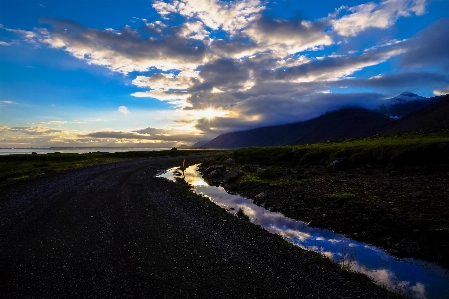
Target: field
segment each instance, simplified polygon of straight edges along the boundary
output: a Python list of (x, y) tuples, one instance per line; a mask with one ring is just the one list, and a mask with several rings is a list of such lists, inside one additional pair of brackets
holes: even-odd
[[(370, 243), (385, 249), (394, 255), (402, 257), (412, 257), (432, 261), (449, 269), (449, 259), (445, 253), (449, 251), (449, 134), (431, 134), (383, 136), (348, 141), (332, 142), (299, 146), (248, 148), (223, 153), (202, 166), (204, 172), (210, 165), (225, 165), (228, 171), (234, 170), (239, 173), (239, 179), (224, 185), (228, 191), (242, 194), (253, 199), (255, 203), (275, 211), (279, 211), (291, 218), (308, 222), (312, 226), (330, 229), (360, 241)], [(208, 178), (212, 184), (218, 184), (224, 177)]]
[[(295, 146), (252, 148), (218, 151), (196, 150), (113, 153), (23, 155), (0, 156), (0, 187), (62, 171), (94, 165), (112, 163), (139, 158), (203, 154), (207, 158), (202, 167), (203, 171), (211, 165), (224, 165), (228, 171), (238, 171), (238, 179), (224, 184), (229, 192), (239, 193), (253, 199), (255, 203), (295, 219), (309, 222), (311, 226), (331, 229), (355, 239), (382, 247), (394, 255), (402, 257), (412, 257), (432, 261), (449, 269), (449, 257), (445, 254), (449, 249), (449, 134), (435, 133), (429, 134), (382, 136), (362, 139)], [(225, 172), (220, 176), (208, 179), (211, 184), (223, 183)]]
[(191, 150), (173, 150), (169, 151), (143, 151), (112, 153), (105, 153), (97, 152), (82, 154), (66, 154), (62, 153), (27, 155), (23, 154), (19, 155), (6, 155), (0, 156), (0, 185), (10, 184), (19, 180), (27, 179), (61, 171), (80, 168), (95, 165), (119, 162), (131, 159), (153, 157), (168, 156), (173, 157), (185, 155), (193, 155), (205, 153), (205, 151)]

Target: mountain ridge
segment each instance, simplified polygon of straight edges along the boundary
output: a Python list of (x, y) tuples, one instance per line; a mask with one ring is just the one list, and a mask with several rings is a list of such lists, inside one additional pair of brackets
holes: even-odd
[(387, 106), (392, 107), (390, 111), (398, 111), (407, 112), (403, 118), (395, 119), (378, 110), (370, 110), (355, 106), (343, 108), (325, 113), (315, 118), (303, 121), (280, 125), (268, 126), (247, 130), (224, 133), (201, 145), (200, 148), (232, 148), (251, 147), (293, 145), (321, 142), (329, 140), (347, 139), (371, 136), (377, 134), (392, 134), (401, 132), (405, 133), (420, 130), (433, 130), (444, 127), (446, 115), (449, 115), (449, 104), (445, 105), (449, 95), (425, 98), (410, 92), (405, 92), (391, 99)]

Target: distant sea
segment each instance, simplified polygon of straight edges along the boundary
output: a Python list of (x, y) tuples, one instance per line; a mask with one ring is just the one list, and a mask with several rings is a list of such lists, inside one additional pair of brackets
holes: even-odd
[(34, 152), (38, 154), (45, 154), (58, 152), (61, 153), (75, 153), (80, 154), (92, 152), (103, 152), (114, 153), (119, 152), (142, 151), (156, 151), (169, 150), (172, 148), (142, 148), (120, 147), (59, 147), (51, 147), (49, 148), (0, 148), (0, 155), (23, 154), (31, 154)]

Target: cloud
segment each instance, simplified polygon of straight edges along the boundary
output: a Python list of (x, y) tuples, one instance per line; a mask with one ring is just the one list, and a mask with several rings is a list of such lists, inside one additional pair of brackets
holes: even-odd
[(157, 1), (152, 5), (158, 13), (167, 17), (171, 14), (179, 14), (190, 19), (194, 18), (198, 19), (206, 26), (214, 30), (222, 29), (232, 34), (236, 34), (250, 22), (258, 13), (264, 9), (261, 1), (257, 0), (242, 0), (233, 2), (229, 2), (213, 0), (182, 0), (169, 3), (161, 1)]
[(103, 66), (115, 72), (126, 74), (133, 71), (145, 71), (153, 67), (163, 70), (178, 69), (182, 68), (193, 69), (204, 60), (206, 47), (202, 42), (194, 39), (190, 39), (177, 35), (163, 36), (157, 39), (145, 38), (140, 35), (138, 31), (128, 26), (123, 27), (120, 31), (91, 29), (82, 26), (76, 23), (52, 19), (40, 19), (42, 23), (52, 24), (55, 32), (42, 37), (42, 41), (51, 47), (65, 50), (78, 59), (84, 60), (88, 63)]
[(373, 51), (364, 53), (358, 56), (332, 56), (324, 57), (296, 66), (285, 68), (279, 68), (275, 70), (263, 70), (261, 76), (266, 79), (275, 80), (293, 80), (296, 82), (308, 82), (320, 80), (333, 80), (347, 76), (355, 72), (368, 66), (376, 65), (404, 52), (404, 50), (400, 48), (393, 48), (389, 49)]
[(329, 86), (351, 87), (359, 87), (372, 88), (378, 90), (411, 90), (417, 86), (426, 86), (435, 88), (449, 84), (449, 76), (446, 74), (423, 72), (406, 72), (408, 73), (390, 74), (383, 74), (367, 78), (354, 78), (332, 82)]
[(446, 86), (442, 88), (434, 90), (433, 92), (436, 96), (440, 96), (449, 94), (449, 85), (447, 86)]
[(294, 89), (290, 89), (290, 93), (285, 93), (282, 95), (264, 95), (253, 97), (239, 103), (233, 107), (234, 112), (233, 117), (219, 118), (215, 119), (211, 122), (204, 119), (199, 120), (196, 127), (207, 134), (216, 135), (226, 132), (251, 129), (257, 127), (302, 121), (317, 117), (327, 112), (346, 106), (355, 106), (368, 108), (372, 108), (379, 105), (384, 96), (377, 93), (353, 93), (349, 94), (327, 93), (311, 93), (309, 94), (305, 91), (294, 92)]
[(449, 42), (447, 41), (449, 34), (449, 18), (444, 18), (433, 23), (426, 28), (417, 33), (414, 37), (405, 42), (404, 48), (406, 46), (407, 51), (404, 55), (402, 62), (402, 66), (406, 68), (416, 68), (428, 66), (433, 66), (442, 67), (445, 71), (449, 71)]
[[(72, 138), (84, 142), (90, 138), (96, 142), (159, 142), (189, 142), (212, 137), (224, 132), (309, 119), (330, 110), (347, 105), (374, 107), (382, 99), (399, 89), (412, 90), (414, 86), (425, 86), (438, 94), (445, 91), (449, 83), (445, 70), (449, 69), (448, 46), (445, 37), (449, 35), (447, 19), (436, 22), (413, 37), (389, 38), (365, 41), (361, 47), (358, 40), (349, 38), (373, 28), (382, 29), (390, 28), (401, 18), (421, 15), (426, 12), (427, 0), (387, 0), (367, 3), (352, 7), (341, 7), (333, 14), (321, 19), (309, 20), (303, 18), (283, 19), (269, 12), (261, 0), (220, 1), (216, 0), (177, 0), (173, 1), (154, 1), (152, 6), (159, 15), (159, 20), (133, 19), (133, 27), (99, 29), (86, 27), (71, 21), (40, 18), (42, 24), (50, 24), (49, 29), (37, 28), (30, 31), (10, 29), (24, 40), (64, 51), (88, 64), (103, 66), (110, 71), (124, 74), (138, 90), (132, 93), (134, 97), (155, 99), (173, 104), (174, 108), (164, 120), (170, 119), (173, 129), (183, 126), (184, 130), (164, 130), (153, 128), (124, 132), (109, 128), (98, 129), (94, 132), (75, 136), (67, 133), (67, 139)], [(382, 73), (390, 62), (399, 64), (396, 70)], [(117, 110), (125, 115), (131, 114), (126, 106), (120, 106)], [(422, 69), (426, 66), (431, 66), (441, 71)], [(207, 111), (218, 113), (208, 118)], [(140, 112), (133, 109), (133, 118)]]
[(104, 131), (89, 133), (80, 137), (85, 137), (103, 139), (126, 139), (130, 141), (136, 140), (151, 141), (174, 142), (181, 142), (192, 143), (202, 136), (187, 134), (185, 132), (169, 130), (165, 130), (152, 128), (147, 128), (131, 132), (113, 131)]
[(7, 105), (14, 104), (14, 102), (7, 100), (2, 100), (4, 101), (0, 101), (0, 107), (3, 105)]
[(313, 49), (322, 46), (331, 45), (333, 42), (331, 38), (324, 33), (325, 25), (324, 23), (316, 22), (312, 22), (305, 20), (276, 20), (269, 17), (261, 15), (254, 21), (250, 23), (248, 27), (243, 32), (247, 34), (263, 48), (273, 50), (280, 53), (280, 56), (284, 56), (309, 49)]
[(118, 111), (123, 114), (126, 115), (130, 114), (130, 112), (126, 106), (119, 106)]
[(353, 7), (341, 7), (339, 11), (347, 10), (351, 13), (338, 19), (331, 20), (331, 23), (335, 32), (342, 36), (355, 36), (364, 31), (370, 28), (376, 28), (383, 29), (391, 27), (400, 17), (408, 17), (413, 14), (418, 15), (423, 15), (426, 11), (426, 0), (384, 0), (378, 4), (371, 2)]
[(162, 73), (158, 73), (151, 76), (137, 76), (132, 82), (133, 85), (140, 87), (148, 87), (152, 89), (160, 90), (160, 91), (173, 89), (178, 90), (185, 90), (193, 85), (192, 79), (194, 78), (186, 75), (182, 72), (176, 76), (171, 73), (166, 74)]

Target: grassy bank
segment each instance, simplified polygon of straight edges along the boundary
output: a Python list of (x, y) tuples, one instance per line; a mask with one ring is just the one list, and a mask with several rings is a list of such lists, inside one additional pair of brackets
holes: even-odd
[(378, 137), (348, 141), (296, 146), (240, 149), (221, 154), (204, 165), (203, 169), (213, 165), (225, 165), (228, 170), (238, 171), (240, 175), (239, 179), (226, 185), (227, 189), (247, 196), (253, 199), (256, 204), (284, 213), (288, 217), (309, 222), (312, 226), (326, 228), (345, 234), (353, 238), (382, 247), (397, 256), (412, 257), (434, 261), (449, 269), (449, 259), (445, 253), (449, 248), (449, 134), (430, 134)]
[(0, 185), (8, 184), (17, 181), (60, 171), (101, 164), (118, 162), (130, 159), (154, 157), (167, 156), (173, 157), (177, 156), (203, 154), (214, 154), (216, 151), (180, 150), (168, 150), (166, 151), (136, 151), (113, 153), (105, 153), (97, 152), (82, 154), (69, 154), (61, 153), (28, 155), (30, 154), (4, 155), (0, 155)]
[(422, 134), (418, 135), (380, 136), (349, 141), (319, 143), (315, 144), (295, 146), (251, 148), (236, 150), (232, 153), (232, 157), (240, 164), (254, 163), (266, 166), (275, 166), (286, 163), (298, 166), (305, 166), (313, 164), (320, 165), (324, 163), (329, 163), (336, 159), (346, 158), (348, 164), (353, 166), (367, 164), (374, 166), (394, 168), (399, 167), (414, 166), (420, 164), (449, 162), (449, 134)]

